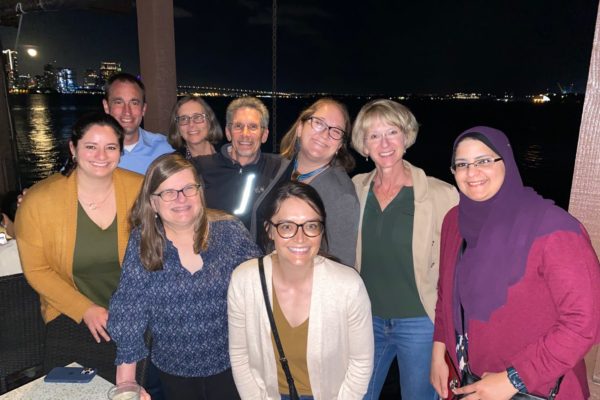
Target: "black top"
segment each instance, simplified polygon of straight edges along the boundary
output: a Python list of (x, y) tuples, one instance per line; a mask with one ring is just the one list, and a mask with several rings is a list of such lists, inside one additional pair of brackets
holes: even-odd
[(281, 159), (278, 155), (259, 153), (257, 159), (254, 163), (243, 166), (231, 158), (228, 150), (231, 144), (222, 145), (220, 152), (210, 155), (193, 157), (192, 161), (203, 181), (207, 207), (223, 210), (238, 217), (249, 230), (254, 201), (265, 189), (276, 175), (280, 167)]

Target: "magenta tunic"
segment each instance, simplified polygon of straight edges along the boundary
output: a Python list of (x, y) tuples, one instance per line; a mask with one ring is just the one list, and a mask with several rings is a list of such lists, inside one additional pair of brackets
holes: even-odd
[[(469, 356), (471, 369), (478, 375), (488, 372), (498, 372), (512, 366), (516, 369), (530, 393), (547, 395), (559, 376), (565, 374), (557, 399), (587, 399), (589, 395), (584, 358), (585, 354), (597, 340), (600, 321), (600, 265), (584, 228), (580, 225), (580, 232), (558, 230), (539, 237), (533, 243), (528, 254), (525, 272), (521, 279), (508, 289), (506, 303), (492, 312), (487, 321), (473, 320), (465, 321), (469, 339)], [(462, 241), (458, 226), (458, 206), (447, 213), (442, 227), (440, 269), (436, 309), (434, 341), (444, 342), (456, 365), (456, 342), (453, 312), (454, 279), (456, 263)], [(555, 213), (564, 213), (565, 217), (573, 218), (557, 207)]]

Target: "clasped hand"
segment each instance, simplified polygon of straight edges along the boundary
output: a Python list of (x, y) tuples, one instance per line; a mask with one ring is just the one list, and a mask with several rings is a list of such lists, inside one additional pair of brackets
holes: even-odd
[(85, 312), (83, 316), (83, 320), (87, 326), (97, 343), (101, 343), (101, 338), (108, 342), (111, 339), (107, 332), (108, 312), (106, 308), (96, 305), (91, 305)]
[(519, 391), (511, 384), (506, 371), (502, 372), (494, 373), (485, 373), (482, 375), (482, 379), (472, 384), (454, 389), (453, 393), (457, 395), (460, 394), (467, 395), (462, 399), (469, 400), (509, 400)]

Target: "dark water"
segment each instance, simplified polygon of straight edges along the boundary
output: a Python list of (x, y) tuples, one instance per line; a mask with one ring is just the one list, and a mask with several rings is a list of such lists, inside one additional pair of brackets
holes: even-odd
[[(427, 174), (452, 182), (452, 177), (449, 171), (450, 153), (453, 140), (462, 131), (475, 125), (488, 125), (503, 130), (510, 137), (525, 184), (532, 186), (545, 197), (553, 199), (565, 209), (568, 205), (583, 103), (550, 103), (539, 105), (528, 103), (508, 103), (485, 101), (430, 101), (420, 100), (404, 102), (413, 112), (421, 125), (416, 144), (407, 151), (406, 159), (426, 170)], [(10, 98), (17, 138), (20, 174), (24, 186), (28, 186), (55, 171), (67, 155), (67, 144), (71, 126), (79, 116), (86, 112), (101, 109), (101, 97), (85, 95), (15, 95)], [(280, 139), (302, 109), (311, 103), (314, 99), (277, 99), (277, 132)], [(226, 106), (232, 98), (207, 98), (223, 125)], [(343, 99), (353, 118), (361, 106), (370, 99), (364, 98)], [(356, 173), (370, 170), (373, 166), (357, 156)], [(271, 140), (263, 146), (263, 151), (273, 151)], [(265, 99), (265, 103), (271, 110), (271, 99)]]

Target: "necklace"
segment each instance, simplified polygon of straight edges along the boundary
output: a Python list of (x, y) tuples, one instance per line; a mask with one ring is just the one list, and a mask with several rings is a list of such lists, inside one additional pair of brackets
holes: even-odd
[(329, 164), (327, 164), (314, 170), (307, 173), (302, 174), (297, 171), (298, 163), (297, 159), (295, 159), (294, 162), (294, 166), (291, 178), (293, 182), (294, 181), (302, 182), (320, 173), (329, 167)]
[(113, 188), (111, 185), (111, 188), (106, 195), (103, 200), (99, 201), (91, 201), (91, 202), (83, 200), (80, 193), (78, 196), (79, 201), (85, 206), (91, 210), (95, 210), (101, 207), (111, 194), (113, 192)]

